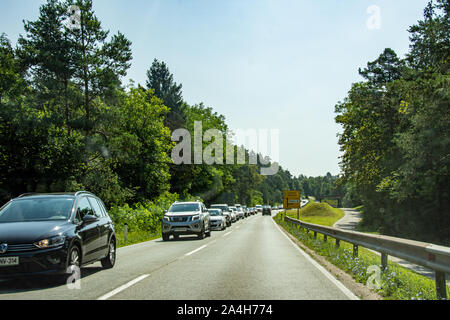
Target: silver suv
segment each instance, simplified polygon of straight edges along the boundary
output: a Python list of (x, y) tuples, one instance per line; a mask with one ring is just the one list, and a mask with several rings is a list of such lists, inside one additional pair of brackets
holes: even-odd
[(164, 241), (168, 241), (171, 234), (176, 240), (181, 235), (188, 235), (193, 234), (197, 235), (199, 239), (203, 239), (206, 236), (211, 236), (211, 225), (210, 216), (204, 204), (200, 202), (174, 202), (167, 212), (166, 210), (162, 220), (162, 237)]

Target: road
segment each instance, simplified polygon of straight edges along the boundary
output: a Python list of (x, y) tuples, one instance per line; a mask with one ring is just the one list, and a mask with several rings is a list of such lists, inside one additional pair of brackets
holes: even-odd
[(79, 289), (70, 289), (65, 285), (49, 279), (8, 280), (0, 282), (0, 300), (15, 299), (35, 299), (56, 300), (60, 299), (95, 300), (99, 299), (144, 300), (151, 299), (168, 300), (238, 300), (268, 300), (272, 299), (295, 300), (301, 299), (340, 300), (357, 298), (298, 247), (284, 234), (270, 217), (259, 214), (235, 223), (224, 231), (213, 231), (211, 237), (199, 241), (194, 237), (183, 237), (178, 240), (164, 242), (160, 239), (121, 248), (117, 251), (117, 263), (113, 269), (103, 270), (99, 263), (83, 268)]

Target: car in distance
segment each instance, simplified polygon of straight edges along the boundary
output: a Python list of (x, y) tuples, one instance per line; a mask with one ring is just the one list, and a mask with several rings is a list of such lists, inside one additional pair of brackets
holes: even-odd
[(226, 221), (227, 227), (231, 226), (232, 222), (232, 210), (229, 208), (227, 204), (215, 204), (211, 205), (212, 210), (213, 209), (217, 209), (217, 208), (222, 210), (222, 214), (226, 217)]
[(224, 216), (222, 210), (220, 209), (208, 209), (209, 215), (210, 213), (211, 226), (211, 230), (225, 230), (226, 228), (226, 216)]
[(231, 206), (228, 208), (230, 208), (232, 216), (232, 221), (233, 223), (239, 220), (237, 209), (235, 206)]
[(271, 207), (268, 205), (264, 205), (262, 209), (262, 215), (271, 215)]
[(256, 205), (255, 207), (257, 211), (258, 212), (262, 212), (263, 206), (261, 205)]
[(238, 219), (244, 219), (245, 215), (244, 217), (244, 213), (242, 207), (239, 205), (235, 205), (235, 206), (237, 209), (237, 213)]
[(102, 201), (92, 193), (84, 191), (80, 191), (72, 193), (27, 193), (11, 200), (0, 208), (0, 278), (14, 278), (32, 275), (60, 274), (67, 279), (68, 274), (73, 272), (75, 267), (80, 268), (88, 264), (100, 261), (104, 268), (112, 268), (116, 261), (116, 236), (113, 222), (108, 213)]
[(176, 202), (172, 204), (168, 211), (165, 212), (162, 221), (162, 237), (163, 241), (169, 240), (171, 234), (176, 239), (178, 239), (180, 235), (197, 235), (199, 239), (203, 239), (206, 236), (210, 236), (211, 230), (211, 225), (210, 216), (204, 204), (198, 201), (194, 202)]
[(244, 212), (244, 216), (246, 217), (250, 216), (249, 210), (248, 210), (247, 206), (242, 206), (242, 208)]

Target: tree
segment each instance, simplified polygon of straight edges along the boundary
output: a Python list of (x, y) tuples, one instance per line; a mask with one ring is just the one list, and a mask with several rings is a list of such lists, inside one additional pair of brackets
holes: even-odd
[(407, 59), (412, 68), (445, 74), (448, 72), (450, 62), (449, 58), (450, 44), (449, 33), (450, 35), (450, 4), (449, 0), (436, 0), (436, 2), (430, 1), (424, 10), (424, 19), (409, 28), (411, 45)]
[(183, 113), (182, 84), (179, 85), (174, 81), (173, 76), (170, 72), (168, 67), (165, 62), (161, 62), (155, 59), (147, 73), (147, 78), (146, 85), (148, 89), (153, 89), (156, 96), (162, 100), (163, 102), (170, 110), (166, 118), (165, 123), (172, 131), (178, 128), (183, 128), (185, 124), (185, 117)]
[(401, 74), (404, 63), (403, 61), (399, 59), (395, 51), (387, 47), (382, 54), (374, 61), (367, 63), (367, 68), (363, 69), (359, 68), (359, 74), (368, 81), (375, 86), (382, 86), (389, 82), (396, 80), (401, 78)]

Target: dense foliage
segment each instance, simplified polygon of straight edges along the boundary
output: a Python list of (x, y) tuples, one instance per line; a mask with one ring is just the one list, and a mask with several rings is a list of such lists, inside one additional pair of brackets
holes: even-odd
[(354, 84), (344, 101), (336, 105), (337, 116), (335, 121), (344, 127), (339, 142), (344, 153), (341, 164), (344, 176), (341, 182), (347, 193), (347, 200), (355, 205), (364, 204), (364, 224), (385, 233), (450, 244), (449, 179), (450, 121), (449, 66), (450, 60), (449, 15), (450, 5), (448, 0), (429, 1), (424, 11), (424, 18), (410, 28), (410, 50), (405, 59), (400, 59), (393, 50), (388, 48), (374, 62), (369, 62), (366, 68), (358, 71), (365, 81)]
[[(0, 36), (0, 199), (2, 203), (24, 192), (52, 192), (88, 190), (96, 194), (105, 201), (118, 226), (128, 223), (130, 230), (137, 229), (154, 232), (163, 211), (175, 200), (200, 198), (208, 204), (217, 202), (250, 204), (280, 204), (282, 189), (303, 189), (308, 196), (329, 193), (334, 182), (330, 174), (322, 178), (294, 177), (282, 167), (273, 177), (260, 175), (261, 164), (193, 164), (174, 165), (170, 157), (175, 144), (170, 137), (177, 128), (186, 128), (193, 134), (195, 121), (201, 121), (203, 134), (209, 129), (216, 129), (226, 142), (233, 137), (223, 117), (202, 103), (190, 105), (182, 98), (182, 85), (176, 83), (166, 64), (155, 59), (149, 67), (145, 85), (123, 85), (122, 81), (131, 63), (131, 42), (120, 32), (113, 35), (102, 27), (92, 8), (92, 0), (49, 0), (41, 6), (37, 21), (24, 21), (24, 34), (19, 37), (17, 47), (13, 48), (6, 34)], [(67, 8), (75, 3), (81, 10), (80, 28), (73, 28), (67, 24), (70, 13)], [(233, 146), (228, 152), (237, 153), (237, 147)], [(203, 148), (211, 143), (203, 140)], [(243, 150), (248, 158), (248, 150)]]

